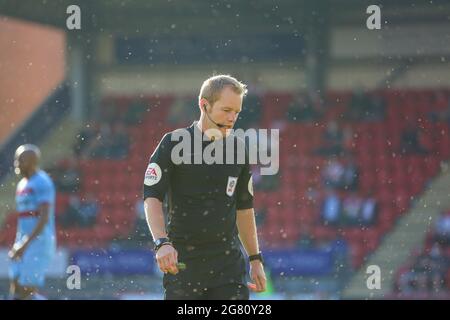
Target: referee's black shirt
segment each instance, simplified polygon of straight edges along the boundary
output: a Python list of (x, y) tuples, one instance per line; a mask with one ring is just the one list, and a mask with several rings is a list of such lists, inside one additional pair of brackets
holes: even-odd
[[(247, 148), (245, 148), (245, 163), (237, 164), (237, 152), (244, 141), (231, 134), (222, 141), (223, 147), (223, 164), (198, 164), (194, 164), (194, 137), (203, 136), (195, 121), (187, 130), (191, 138), (190, 156), (191, 160), (190, 164), (174, 164), (171, 157), (172, 150), (179, 141), (172, 141), (171, 137), (174, 131), (166, 133), (151, 156), (145, 175), (144, 184), (144, 199), (152, 197), (163, 201), (166, 195), (168, 196), (168, 235), (178, 252), (178, 260), (188, 264), (189, 260), (195, 260), (200, 259), (204, 262), (216, 258), (230, 258), (230, 262), (234, 260), (243, 260), (240, 252), (236, 220), (236, 210), (253, 208), (253, 189)], [(226, 164), (226, 139), (234, 139), (234, 164)], [(202, 150), (210, 144), (218, 141), (202, 141)], [(217, 272), (218, 266), (211, 265), (212, 272)], [(241, 268), (243, 261), (238, 261)]]

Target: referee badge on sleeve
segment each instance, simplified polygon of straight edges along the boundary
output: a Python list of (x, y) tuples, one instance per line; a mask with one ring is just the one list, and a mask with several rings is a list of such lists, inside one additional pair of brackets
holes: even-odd
[(253, 193), (253, 182), (252, 177), (251, 175), (248, 183), (248, 191), (252, 197), (254, 196)]
[(233, 196), (237, 183), (238, 178), (237, 177), (233, 177), (229, 176), (226, 190), (226, 194), (231, 197), (232, 196)]
[(148, 186), (151, 186), (157, 184), (161, 179), (162, 175), (162, 171), (160, 167), (157, 163), (150, 163), (147, 168), (146, 172), (145, 173), (144, 184)]

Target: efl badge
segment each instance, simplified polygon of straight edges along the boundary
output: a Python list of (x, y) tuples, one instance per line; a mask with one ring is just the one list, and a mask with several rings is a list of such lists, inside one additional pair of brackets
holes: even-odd
[(236, 177), (230, 177), (229, 176), (226, 190), (226, 194), (231, 197), (234, 193), (237, 183), (238, 178)]
[(161, 169), (158, 164), (154, 163), (150, 163), (147, 168), (145, 175), (144, 184), (148, 186), (151, 186), (156, 184), (161, 180), (162, 174), (162, 173)]

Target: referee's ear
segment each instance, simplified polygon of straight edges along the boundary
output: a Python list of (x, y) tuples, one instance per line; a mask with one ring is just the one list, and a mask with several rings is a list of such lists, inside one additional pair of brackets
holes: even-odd
[(205, 98), (201, 98), (199, 101), (199, 105), (200, 109), (206, 112), (206, 108), (208, 104), (208, 102)]

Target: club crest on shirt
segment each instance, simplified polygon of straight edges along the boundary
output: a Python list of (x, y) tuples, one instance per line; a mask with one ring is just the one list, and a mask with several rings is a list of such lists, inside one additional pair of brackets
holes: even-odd
[(144, 184), (148, 186), (151, 186), (157, 184), (161, 179), (162, 175), (162, 171), (160, 167), (157, 163), (150, 163), (147, 168), (145, 174)]
[(232, 196), (233, 196), (237, 183), (238, 178), (237, 177), (233, 177), (229, 176), (226, 190), (226, 194), (231, 197)]

